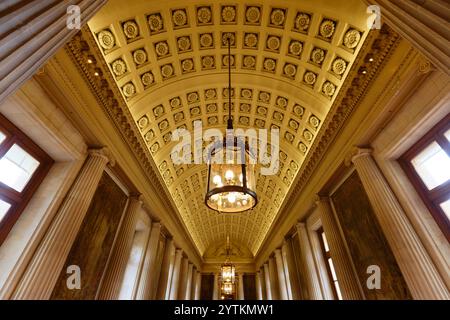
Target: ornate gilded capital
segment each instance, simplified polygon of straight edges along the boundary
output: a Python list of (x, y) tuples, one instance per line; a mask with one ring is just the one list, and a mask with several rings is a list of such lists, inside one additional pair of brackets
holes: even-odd
[(88, 151), (88, 155), (90, 156), (97, 157), (101, 157), (105, 159), (110, 166), (114, 166), (115, 164), (115, 159), (112, 155), (110, 151), (107, 147), (102, 147), (100, 148), (90, 148)]

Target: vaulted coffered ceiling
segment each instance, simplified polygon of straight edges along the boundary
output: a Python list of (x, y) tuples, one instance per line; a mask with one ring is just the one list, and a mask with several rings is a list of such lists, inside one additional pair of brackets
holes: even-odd
[[(234, 243), (247, 247), (254, 255), (261, 245), (285, 198), (314, 140), (368, 33), (366, 6), (362, 0), (331, 1), (327, 0), (305, 1), (292, 0), (254, 1), (165, 1), (111, 0), (89, 23), (89, 27), (145, 141), (167, 189), (195, 243), (202, 254), (209, 248), (223, 242), (228, 234)], [(205, 164), (174, 165), (170, 157), (170, 152), (176, 143), (171, 141), (171, 132), (178, 127), (193, 131), (193, 121), (202, 120), (204, 128), (225, 129), (227, 109), (227, 63), (232, 65), (232, 104), (235, 127), (248, 128), (280, 128), (280, 168), (277, 174), (271, 176), (257, 175), (259, 203), (251, 212), (223, 216), (207, 209), (204, 202), (207, 168)], [(223, 37), (231, 33), (233, 39), (230, 62), (226, 57), (227, 47)]]

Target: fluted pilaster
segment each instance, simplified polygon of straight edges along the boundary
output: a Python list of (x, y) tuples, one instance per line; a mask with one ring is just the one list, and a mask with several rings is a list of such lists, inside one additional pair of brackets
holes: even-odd
[(60, 274), (61, 270), (68, 255), (94, 195), (106, 165), (110, 160), (109, 152), (105, 149), (93, 149), (89, 151), (87, 159), (65, 199), (61, 205), (46, 233), (40, 243), (23, 276), (11, 298), (14, 299), (48, 299), (51, 295), (53, 289)]
[(148, 300), (152, 298), (156, 289), (156, 281), (155, 277), (156, 273), (156, 260), (158, 247), (161, 231), (161, 223), (157, 222), (152, 223), (152, 227), (145, 255), (145, 258), (139, 281), (139, 285), (138, 290), (136, 296), (136, 300)]
[(374, 212), (390, 246), (412, 295), (416, 299), (450, 299), (449, 292), (426, 250), (407, 218), (402, 208), (386, 180), (376, 164), (371, 154), (371, 149), (358, 149), (357, 153), (352, 159), (359, 176), (373, 208)]
[(175, 246), (172, 238), (166, 239), (166, 243), (164, 255), (161, 268), (161, 273), (159, 281), (157, 295), (157, 299), (162, 300), (169, 300), (171, 281), (173, 270), (175, 259)]
[(195, 300), (200, 300), (201, 284), (201, 273), (198, 271), (197, 270), (196, 277), (195, 295)]
[(180, 276), (181, 262), (183, 253), (182, 249), (176, 249), (174, 264), (173, 273), (171, 281), (169, 300), (176, 300), (178, 297), (178, 292)]
[(296, 226), (300, 247), (300, 252), (302, 259), (301, 259), (304, 265), (303, 269), (304, 273), (304, 277), (306, 281), (307, 289), (311, 300), (322, 300), (323, 298), (320, 283), (318, 276), (318, 271), (315, 264), (313, 254), (306, 227), (305, 223), (298, 223)]
[(264, 276), (266, 292), (266, 296), (267, 300), (273, 300), (272, 295), (271, 283), (270, 281), (269, 268), (268, 263), (265, 263), (263, 266), (264, 272)]
[(187, 281), (186, 286), (185, 295), (184, 299), (187, 300), (191, 300), (192, 279), (193, 269), (193, 265), (194, 264), (190, 263), (188, 265), (187, 277)]
[(256, 299), (259, 300), (263, 300), (262, 285), (262, 280), (263, 282), (262, 276), (260, 271), (257, 271), (255, 278), (256, 284)]
[(268, 267), (269, 275), (271, 290), (272, 299), (275, 300), (279, 300), (280, 298), (280, 290), (279, 285), (278, 276), (275, 259), (274, 257), (271, 257), (268, 262)]
[(289, 296), (288, 296), (286, 280), (285, 269), (283, 261), (282, 254), (280, 249), (276, 249), (274, 253), (275, 254), (275, 258), (277, 273), (278, 277), (277, 275), (279, 286), (279, 298), (282, 300), (289, 300)]
[(123, 280), (128, 263), (130, 254), (133, 244), (133, 240), (135, 233), (139, 213), (142, 209), (142, 201), (140, 196), (133, 196), (129, 198), (129, 203), (121, 224), (115, 245), (112, 251), (110, 261), (109, 261), (99, 294), (99, 299), (108, 300), (118, 299)]
[(319, 197), (317, 204), (324, 230), (328, 243), (335, 270), (341, 291), (342, 296), (344, 300), (358, 300), (363, 298), (359, 285), (351, 264), (350, 258), (347, 253), (344, 242), (340, 234), (338, 225), (334, 217), (329, 198), (327, 197)]

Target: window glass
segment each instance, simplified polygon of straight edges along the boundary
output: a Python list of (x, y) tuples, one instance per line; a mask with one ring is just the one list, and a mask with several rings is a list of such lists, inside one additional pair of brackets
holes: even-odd
[(11, 206), (12, 205), (7, 202), (6, 202), (1, 199), (0, 200), (0, 223), (10, 208)]
[(24, 188), (39, 165), (38, 161), (20, 147), (18, 145), (14, 144), (0, 161), (0, 181), (3, 183), (19, 192), (21, 192)]
[(446, 215), (447, 219), (450, 220), (450, 199), (447, 199), (446, 201), (440, 204), (441, 209), (443, 210)]
[(0, 143), (1, 145), (6, 138), (6, 135), (0, 131)]
[(430, 190), (442, 184), (450, 179), (450, 159), (446, 153), (439, 145), (437, 142), (433, 142), (415, 157), (411, 161), (417, 173), (423, 181), (428, 189)]
[(329, 248), (326, 237), (324, 232), (321, 233), (321, 234), (323, 242), (324, 248), (326, 252), (329, 252)]

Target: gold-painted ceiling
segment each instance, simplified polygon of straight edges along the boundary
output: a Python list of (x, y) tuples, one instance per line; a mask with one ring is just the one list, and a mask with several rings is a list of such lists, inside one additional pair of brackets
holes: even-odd
[[(268, 1), (166, 1), (112, 0), (90, 20), (89, 27), (145, 140), (175, 205), (201, 254), (211, 246), (223, 242), (228, 234), (232, 241), (248, 247), (253, 254), (257, 252), (278, 212), (292, 183), (361, 47), (368, 32), (366, 6), (362, 0)], [(206, 165), (174, 165), (169, 157), (175, 142), (171, 142), (171, 131), (177, 128), (185, 128), (193, 132), (193, 121), (202, 120), (204, 128), (226, 128), (227, 45), (223, 38), (228, 33), (232, 34), (232, 104), (235, 128), (280, 128), (280, 168), (277, 174), (272, 176), (257, 175), (257, 188), (259, 203), (252, 211), (240, 214), (221, 215), (207, 209), (204, 202), (207, 169)]]

